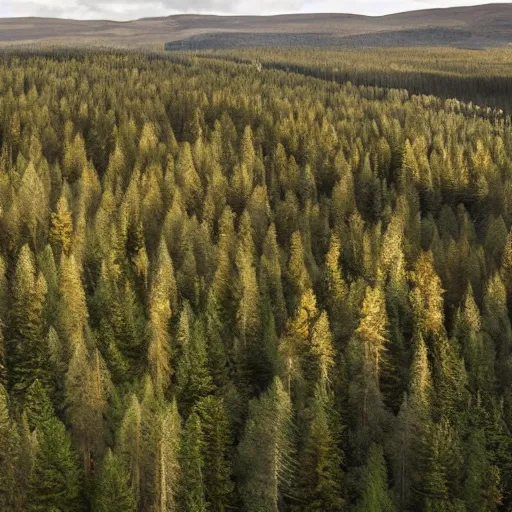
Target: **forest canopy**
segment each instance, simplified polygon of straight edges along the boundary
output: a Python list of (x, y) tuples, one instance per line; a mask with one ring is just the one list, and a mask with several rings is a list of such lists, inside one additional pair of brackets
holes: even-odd
[(73, 52), (3, 54), (0, 62), (0, 509), (5, 512), (266, 511), (447, 512), (512, 511), (512, 124), (504, 113), (454, 99), (412, 94), (406, 90), (345, 83), (305, 72), (314, 56), (295, 51), (288, 69), (253, 62), (270, 62), (268, 55), (148, 55), (131, 53)]

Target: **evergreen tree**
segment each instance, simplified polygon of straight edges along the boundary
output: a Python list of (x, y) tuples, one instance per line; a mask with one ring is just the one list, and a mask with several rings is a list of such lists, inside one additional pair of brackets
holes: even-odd
[(302, 498), (305, 504), (305, 510), (312, 511), (321, 511), (328, 510), (337, 511), (342, 510), (344, 505), (342, 485), (343, 475), (341, 467), (342, 461), (342, 454), (337, 442), (337, 433), (334, 419), (338, 420), (332, 413), (333, 399), (319, 386), (316, 391), (312, 408), (312, 416), (307, 437), (300, 471), (302, 476)]
[(184, 428), (180, 453), (181, 475), (180, 509), (189, 512), (202, 512), (206, 511), (205, 490), (203, 474), (204, 470), (204, 462), (202, 452), (204, 443), (200, 420), (196, 413), (192, 413), (189, 417)]
[(485, 432), (479, 429), (471, 433), (467, 444), (464, 470), (465, 472), (464, 499), (467, 509), (474, 510), (481, 510), (487, 512), (491, 512), (496, 511), (501, 503), (500, 476), (499, 469), (491, 463), (486, 447)]
[(176, 180), (181, 189), (186, 207), (191, 211), (197, 210), (199, 202), (202, 198), (202, 186), (200, 178), (195, 168), (190, 145), (188, 142), (184, 142), (180, 147), (176, 167)]
[(171, 372), (169, 359), (171, 346), (169, 330), (173, 309), (173, 296), (176, 292), (176, 288), (172, 263), (165, 243), (162, 238), (158, 250), (158, 256), (155, 267), (150, 293), (149, 317), (150, 327), (150, 337), (148, 349), (148, 361), (155, 388), (158, 393), (164, 392), (169, 387)]
[(197, 400), (207, 395), (213, 389), (212, 380), (207, 367), (207, 355), (205, 345), (205, 335), (203, 322), (199, 319), (193, 320), (190, 307), (186, 304), (181, 313), (178, 327), (177, 340), (180, 350), (176, 373), (176, 389), (179, 401), (180, 408), (183, 412), (184, 417), (187, 417)]
[(372, 440), (376, 440), (380, 437), (384, 412), (384, 406), (379, 386), (381, 370), (386, 361), (385, 356), (388, 337), (387, 326), (387, 318), (383, 293), (381, 288), (379, 284), (374, 288), (367, 286), (362, 306), (362, 315), (357, 328), (347, 348), (347, 358), (351, 372), (350, 376), (349, 403), (352, 412), (351, 415), (357, 439), (358, 452), (369, 449), (369, 444)]
[(223, 512), (232, 506), (233, 498), (234, 484), (231, 479), (232, 470), (231, 463), (231, 440), (230, 427), (223, 399), (211, 395), (198, 401), (194, 410), (199, 417), (203, 436), (202, 455), (204, 462), (203, 476), (206, 500), (208, 504), (208, 509), (217, 512)]
[(56, 254), (59, 255), (62, 253), (69, 255), (72, 243), (73, 223), (66, 196), (63, 193), (57, 202), (56, 211), (51, 214), (51, 227), (49, 237), (50, 242), (54, 248)]
[(20, 451), (20, 437), (15, 422), (10, 418), (7, 390), (0, 384), (0, 462), (2, 469), (0, 476), (0, 505), (2, 510), (9, 512), (18, 510), (20, 493), (19, 484), (17, 480), (18, 474)]
[(386, 469), (385, 461), (382, 448), (377, 445), (373, 444), (368, 453), (368, 459), (361, 476), (361, 494), (355, 510), (363, 512), (392, 512), (396, 510), (392, 500), (391, 494), (388, 488)]
[(54, 415), (54, 409), (45, 389), (39, 380), (35, 380), (28, 389), (25, 398), (25, 411), (31, 430), (44, 426)]
[(84, 474), (86, 478), (91, 476), (95, 459), (101, 456), (104, 446), (105, 427), (104, 420), (108, 397), (111, 391), (111, 384), (110, 377), (98, 350), (89, 355), (86, 348), (78, 346), (70, 362), (65, 385), (67, 408), (67, 413), (75, 439), (79, 447), (82, 458)]
[(132, 395), (120, 426), (116, 446), (116, 456), (121, 462), (128, 474), (128, 481), (131, 493), (136, 503), (138, 503), (140, 496), (142, 455), (141, 424), (142, 420), (140, 403), (135, 395)]
[(271, 224), (268, 229), (263, 246), (263, 251), (261, 256), (260, 269), (261, 275), (260, 279), (263, 288), (262, 292), (266, 293), (269, 298), (273, 308), (278, 333), (282, 332), (284, 328), (286, 317), (286, 306), (283, 291), (279, 248), (277, 242), (275, 225)]
[(180, 419), (175, 401), (174, 401), (170, 406), (165, 407), (158, 415), (158, 423), (156, 453), (156, 492), (155, 496), (156, 500), (156, 510), (163, 512), (167, 510), (175, 508), (179, 494), (180, 464), (179, 459)]
[(10, 387), (16, 397), (21, 398), (32, 383), (37, 379), (47, 387), (51, 380), (49, 362), (49, 353), (44, 330), (45, 329), (43, 313), (46, 290), (46, 283), (44, 277), (36, 272), (32, 253), (27, 244), (21, 250), (18, 257), (11, 288), (11, 304), (9, 316), (9, 326), (7, 332), (7, 348), (8, 362), (10, 369)]
[(326, 255), (325, 268), (326, 300), (328, 307), (329, 317), (333, 326), (333, 331), (335, 336), (339, 336), (343, 324), (345, 307), (345, 302), (348, 292), (347, 286), (342, 275), (340, 258), (341, 254), (341, 246), (339, 238), (336, 234), (333, 234), (330, 241), (329, 249)]
[(129, 475), (123, 467), (121, 463), (111, 451), (107, 450), (104, 457), (102, 469), (99, 475), (96, 491), (95, 508), (98, 512), (134, 512), (137, 510), (135, 500), (129, 485)]
[(250, 402), (249, 415), (242, 440), (239, 446), (239, 461), (240, 487), (245, 509), (249, 511), (275, 511), (283, 502), (293, 484), (293, 479), (297, 470), (294, 456), (295, 450), (294, 445), (292, 423), (292, 411), (290, 399), (277, 377), (270, 388), (258, 399), (254, 399)]
[(34, 466), (29, 482), (28, 493), (28, 511), (45, 512), (49, 510), (67, 511), (71, 512), (83, 510), (81, 479), (76, 458), (71, 445), (71, 439), (64, 426), (58, 419), (52, 418), (43, 426), (37, 430), (37, 445)]

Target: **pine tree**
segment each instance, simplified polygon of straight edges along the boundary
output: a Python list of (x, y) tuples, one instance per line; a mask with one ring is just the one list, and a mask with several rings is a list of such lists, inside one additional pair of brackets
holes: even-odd
[(0, 383), (0, 462), (2, 469), (0, 473), (0, 508), (8, 512), (13, 512), (19, 510), (19, 484), (18, 477), (20, 464), (19, 463), (21, 453), (20, 438), (16, 425), (10, 416), (7, 391)]
[(302, 496), (307, 511), (338, 511), (343, 509), (344, 504), (342, 487), (343, 473), (341, 468), (342, 460), (342, 454), (337, 442), (337, 432), (333, 429), (334, 419), (332, 412), (333, 400), (319, 385), (316, 391), (312, 408), (312, 417), (309, 427), (300, 471), (302, 478), (301, 482)]
[(234, 214), (230, 208), (226, 206), (219, 221), (218, 246), (217, 264), (211, 286), (211, 290), (214, 296), (223, 328), (223, 335), (227, 341), (232, 339), (235, 328), (236, 314), (237, 307), (235, 294), (236, 290), (237, 280), (235, 262), (235, 253), (236, 255), (235, 242), (236, 238), (234, 226)]
[(104, 415), (107, 405), (107, 400), (111, 390), (111, 384), (110, 377), (97, 348), (90, 356), (85, 347), (78, 346), (70, 362), (65, 385), (67, 413), (74, 437), (79, 447), (82, 458), (84, 474), (87, 479), (91, 476), (94, 462), (103, 451), (105, 430)]
[(207, 363), (210, 376), (211, 375), (213, 384), (216, 388), (221, 389), (227, 385), (229, 377), (228, 370), (228, 362), (225, 343), (223, 337), (223, 326), (221, 320), (215, 295), (211, 290), (208, 294), (205, 318), (206, 324), (206, 337)]
[(142, 475), (141, 476), (142, 455), (141, 424), (142, 420), (140, 403), (135, 395), (132, 395), (120, 426), (116, 446), (116, 456), (121, 462), (128, 474), (128, 483), (133, 497), (136, 503), (139, 501)]
[(81, 273), (79, 265), (73, 253), (68, 257), (63, 255), (61, 258), (59, 287), (61, 296), (60, 306), (59, 331), (63, 335), (65, 360), (69, 362), (74, 353), (77, 349), (81, 350), (85, 343), (85, 334), (88, 327), (88, 313), (86, 301), (85, 291), (83, 286)]
[(325, 264), (325, 271), (326, 299), (328, 309), (329, 317), (333, 326), (334, 335), (338, 337), (344, 320), (345, 304), (348, 292), (347, 286), (342, 275), (340, 258), (341, 254), (341, 245), (338, 235), (332, 234), (330, 242), (329, 249), (326, 255)]
[(134, 512), (137, 510), (135, 500), (129, 485), (129, 475), (115, 455), (108, 449), (105, 454), (101, 471), (98, 478), (98, 482), (96, 487), (95, 508), (98, 512)]
[(25, 398), (25, 411), (31, 431), (32, 430), (43, 427), (48, 421), (54, 417), (54, 410), (51, 402), (44, 387), (39, 380), (35, 380), (28, 389)]
[(181, 472), (180, 509), (186, 512), (205, 512), (207, 505), (205, 499), (205, 491), (203, 474), (204, 470), (204, 462), (202, 453), (204, 442), (200, 419), (196, 413), (192, 413), (187, 420), (183, 434), (180, 454)]
[(253, 143), (253, 133), (250, 126), (248, 124), (244, 129), (240, 147), (241, 160), (248, 170), (252, 171), (254, 164), (256, 156)]
[(231, 443), (230, 427), (223, 399), (211, 395), (198, 401), (194, 409), (200, 420), (203, 437), (202, 456), (204, 463), (203, 475), (206, 500), (208, 504), (208, 509), (217, 512), (223, 512), (229, 509), (233, 502), (234, 484), (231, 479), (232, 470), (230, 457)]
[(184, 201), (186, 206), (189, 211), (198, 211), (199, 203), (202, 198), (202, 184), (199, 176), (195, 168), (190, 145), (188, 142), (184, 142), (180, 147), (176, 167), (176, 180), (182, 192)]
[(170, 406), (165, 407), (159, 414), (158, 423), (159, 428), (156, 453), (157, 455), (157, 469), (156, 473), (157, 481), (157, 491), (156, 496), (158, 500), (157, 510), (163, 512), (170, 509), (171, 510), (175, 508), (179, 490), (180, 467), (179, 460), (179, 449), (180, 419), (175, 401), (174, 401)]
[(460, 345), (462, 354), (464, 358), (464, 363), (468, 373), (469, 386), (473, 392), (480, 391), (486, 391), (488, 383), (493, 381), (492, 376), (493, 369), (492, 361), (485, 346), (482, 331), (482, 323), (479, 309), (474, 299), (473, 291), (471, 285), (468, 285), (464, 299), (455, 316), (453, 331), (453, 336)]
[(379, 382), (382, 368), (386, 362), (386, 347), (388, 340), (387, 324), (388, 325), (383, 292), (380, 284), (374, 287), (368, 286), (365, 292), (359, 324), (348, 346), (347, 358), (351, 379), (349, 397), (355, 431), (360, 439), (358, 443), (360, 449), (365, 450), (369, 448), (368, 443), (379, 435), (384, 414), (383, 403)]
[(253, 238), (253, 232), (248, 213), (244, 212), (241, 218), (237, 243), (236, 265), (238, 270), (240, 286), (237, 313), (237, 337), (235, 349), (240, 381), (247, 379), (249, 387), (253, 389), (262, 389), (266, 384), (266, 379), (269, 373), (268, 369), (270, 365), (261, 342), (262, 325), (261, 310), (261, 301), (255, 263), (255, 250)]
[(475, 429), (470, 435), (467, 443), (464, 467), (465, 478), (464, 491), (464, 499), (467, 509), (472, 510), (480, 510), (484, 512), (492, 512), (496, 511), (501, 503), (500, 474), (499, 469), (491, 463), (489, 454), (486, 448), (485, 432), (480, 429)]
[(108, 265), (104, 263), (101, 270), (100, 280), (97, 286), (91, 309), (91, 324), (97, 328), (97, 335), (102, 354), (116, 383), (132, 379), (140, 374), (147, 335), (144, 315), (130, 280), (126, 279), (123, 286), (123, 276), (119, 267), (112, 263)]
[(510, 363), (512, 359), (512, 329), (508, 314), (506, 298), (506, 291), (499, 274), (489, 277), (484, 297), (482, 324), (486, 335), (490, 337), (497, 355), (496, 362), (496, 377), (500, 386), (510, 382), (512, 377)]
[(300, 232), (296, 231), (292, 235), (290, 243), (290, 257), (287, 272), (288, 288), (285, 294), (289, 300), (289, 311), (294, 312), (298, 306), (301, 296), (307, 289), (311, 287), (311, 279), (305, 264), (304, 250)]
[(57, 256), (63, 253), (68, 256), (71, 250), (73, 229), (73, 222), (66, 197), (63, 193), (56, 204), (56, 211), (51, 214), (51, 226), (49, 240), (53, 247)]
[(395, 450), (395, 468), (396, 488), (401, 508), (409, 507), (412, 503), (419, 507), (426, 493), (425, 488), (424, 475), (429, 462), (431, 447), (432, 412), (431, 407), (433, 395), (433, 387), (427, 348), (420, 333), (416, 333), (414, 352), (410, 370), (409, 397), (405, 398), (401, 406), (397, 421), (398, 425), (394, 446)]
[(87, 159), (84, 140), (81, 134), (77, 133), (72, 141), (70, 139), (65, 142), (63, 164), (63, 176), (67, 179), (69, 183), (72, 183), (79, 179), (83, 170), (87, 163)]
[(322, 312), (313, 327), (311, 339), (312, 343), (312, 353), (316, 360), (316, 365), (318, 369), (317, 381), (322, 389), (326, 390), (332, 384), (331, 372), (335, 364), (335, 354), (332, 336), (329, 326), (329, 320), (326, 313)]
[(81, 487), (80, 471), (71, 444), (71, 439), (64, 426), (58, 419), (52, 418), (43, 426), (37, 430), (37, 449), (35, 459), (34, 468), (30, 478), (28, 490), (28, 505), (27, 509), (31, 512), (46, 512), (50, 510), (57, 510), (73, 512), (82, 510)]
[(292, 419), (292, 409), (290, 399), (277, 377), (270, 388), (257, 399), (251, 400), (249, 408), (249, 415), (245, 428), (244, 434), (239, 446), (239, 460), (240, 490), (245, 509), (249, 512), (275, 512), (288, 494), (297, 470), (294, 455), (295, 451), (293, 438)]
[(445, 334), (443, 303), (443, 292), (440, 279), (436, 273), (433, 264), (433, 257), (432, 253), (422, 253), (416, 263), (411, 277), (413, 285), (415, 286), (411, 292), (411, 300), (416, 324), (424, 336)]
[(19, 209), (23, 222), (28, 232), (32, 246), (38, 249), (43, 241), (46, 237), (49, 213), (48, 206), (48, 194), (44, 186), (39, 172), (37, 171), (33, 162), (29, 163), (23, 174), (18, 192)]
[(21, 398), (32, 383), (38, 378), (44, 386), (49, 386), (51, 379), (50, 372), (48, 347), (46, 341), (44, 319), (43, 314), (46, 289), (46, 282), (41, 274), (37, 275), (31, 250), (26, 244), (21, 250), (19, 254), (11, 287), (11, 302), (6, 344), (7, 348), (8, 363), (10, 370), (10, 386), (16, 398)]
[(150, 327), (150, 336), (148, 350), (149, 367), (157, 393), (162, 393), (166, 390), (170, 383), (171, 370), (169, 361), (171, 345), (169, 330), (169, 325), (173, 312), (173, 296), (176, 292), (176, 287), (172, 263), (163, 238), (158, 249), (158, 257), (156, 263), (150, 291), (149, 317)]
[(212, 380), (207, 367), (207, 354), (205, 344), (205, 331), (203, 322), (199, 319), (193, 320), (190, 307), (186, 304), (181, 313), (177, 337), (177, 341), (180, 349), (179, 360), (177, 361), (176, 380), (176, 390), (181, 410), (186, 418), (193, 407), (194, 403), (199, 399), (206, 396), (213, 389)]
[(368, 459), (361, 476), (361, 494), (356, 509), (359, 512), (392, 512), (396, 510), (392, 500), (391, 494), (388, 488), (386, 468), (382, 447), (374, 444), (370, 447), (368, 454)]
[[(301, 387), (305, 378), (304, 371), (304, 360), (307, 353), (311, 348), (310, 346), (313, 326), (318, 314), (316, 304), (316, 298), (312, 290), (308, 289), (300, 298), (300, 303), (296, 311), (296, 315), (288, 321), (285, 332), (279, 343), (279, 352), (281, 360), (283, 378), (289, 394), (292, 392), (292, 382), (295, 386), (294, 392), (298, 392), (297, 387)], [(317, 342), (324, 342), (318, 336)], [(321, 346), (317, 343), (318, 348)], [(326, 366), (330, 366), (329, 362)]]
[(286, 305), (283, 292), (282, 281), (282, 273), (281, 269), (279, 248), (277, 242), (275, 224), (271, 224), (268, 229), (264, 242), (260, 263), (260, 281), (262, 284), (262, 293), (266, 293), (270, 300), (272, 305), (277, 327), (278, 333), (281, 333), (284, 328), (286, 319)]

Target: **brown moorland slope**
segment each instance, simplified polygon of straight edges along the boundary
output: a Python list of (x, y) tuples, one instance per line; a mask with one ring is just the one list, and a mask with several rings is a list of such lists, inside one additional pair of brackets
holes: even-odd
[(102, 20), (84, 21), (48, 18), (10, 18), (0, 19), (0, 44), (20, 45), (45, 42), (60, 45), (150, 46), (171, 43), (170, 47), (202, 47), (259, 46), (273, 44), (296, 46), (304, 45), (323, 46), (337, 45), (360, 46), (405, 46), (440, 45), (478, 47), (505, 45), (512, 41), (512, 4), (489, 4), (479, 6), (423, 10), (375, 17), (349, 14), (300, 14), (269, 16), (238, 16), (180, 15), (158, 18), (149, 18), (125, 22)]

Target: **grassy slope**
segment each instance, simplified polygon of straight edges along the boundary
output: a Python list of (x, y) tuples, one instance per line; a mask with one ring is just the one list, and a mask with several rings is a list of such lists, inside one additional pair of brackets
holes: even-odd
[[(455, 45), (461, 40), (465, 46), (474, 47), (502, 45), (512, 41), (512, 4), (491, 4), (482, 6), (417, 11), (376, 17), (342, 14), (305, 14), (274, 16), (216, 16), (186, 15), (144, 19), (126, 22), (101, 21), (83, 21), (37, 18), (0, 19), (0, 45), (40, 44), (135, 47), (157, 47), (163, 43), (205, 38), (212, 41), (211, 48), (226, 38), (222, 34), (229, 33), (234, 45), (239, 44), (241, 33), (250, 46), (251, 41), (268, 41), (270, 34), (279, 39), (278, 44), (286, 44), (288, 35), (294, 35), (288, 39), (294, 46), (300, 43), (300, 35), (311, 34), (319, 47), (335, 40), (335, 44), (360, 46), (368, 43), (375, 46), (430, 45), (442, 34), (440, 44)], [(304, 36), (304, 44), (308, 45), (308, 36)]]

